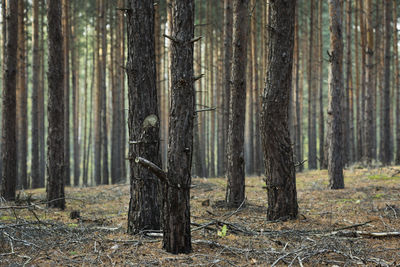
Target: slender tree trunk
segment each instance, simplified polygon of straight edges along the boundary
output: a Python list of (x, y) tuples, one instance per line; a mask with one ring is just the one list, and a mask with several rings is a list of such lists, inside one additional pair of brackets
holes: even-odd
[(391, 26), (392, 18), (392, 1), (385, 1), (385, 36), (384, 65), (384, 75), (383, 98), (383, 119), (382, 117), (383, 125), (383, 135), (380, 137), (383, 139), (382, 156), (382, 163), (385, 165), (390, 165), (392, 158), (391, 135), (390, 112), (391, 108), (390, 91), (390, 78), (391, 50), (390, 52), (392, 30)]
[(33, 49), (32, 72), (32, 133), (32, 144), (31, 151), (32, 155), (31, 168), (32, 188), (36, 188), (40, 187), (40, 174), (39, 167), (40, 169), (39, 161), (39, 128), (38, 119), (39, 111), (38, 102), (39, 80), (40, 68), (39, 45), (39, 0), (33, 0), (33, 38), (32, 43)]
[(154, 8), (152, 0), (140, 1), (132, 0), (128, 2), (130, 10), (127, 12), (128, 49), (127, 71), (129, 91), (129, 140), (131, 195), (129, 207), (128, 222), (128, 233), (134, 234), (146, 230), (156, 230), (160, 229), (160, 210), (158, 198), (158, 193), (159, 183), (156, 176), (147, 169), (133, 161), (137, 157), (142, 157), (154, 163), (159, 166), (161, 165), (161, 159), (159, 151), (160, 142), (159, 131), (160, 124), (158, 112), (158, 102), (157, 98), (155, 49), (154, 34)]
[(233, 47), (232, 66), (231, 89), (230, 110), (228, 140), (228, 154), (227, 171), (228, 183), (226, 191), (226, 201), (229, 206), (238, 207), (245, 200), (245, 173), (244, 150), (244, 134), (246, 107), (246, 101), (244, 96), (246, 95), (246, 76), (247, 54), (248, 19), (248, 0), (235, 0), (233, 7)]
[(359, 162), (362, 158), (362, 137), (361, 107), (360, 90), (361, 92), (360, 83), (360, 72), (359, 49), (359, 28), (361, 19), (359, 19), (360, 13), (360, 0), (356, 0), (355, 25), (354, 30), (355, 40), (354, 44), (355, 48), (355, 60), (356, 82), (356, 137), (356, 151), (355, 160)]
[(318, 1), (318, 54), (319, 62), (318, 66), (319, 78), (319, 153), (320, 169), (326, 169), (326, 164), (324, 147), (325, 133), (324, 111), (323, 102), (323, 61), (324, 63), (323, 54), (323, 42), (322, 27), (323, 23), (322, 18), (322, 11), (323, 11), (322, 7), (323, 1)]
[[(2, 66), (2, 89), (4, 92), (4, 88), (6, 88), (5, 78), (6, 70), (6, 38), (7, 34), (6, 21), (6, 2), (5, 0), (1, 2), (2, 16), (2, 62), (1, 60)], [(0, 161), (0, 184), (1, 186), (2, 176), (3, 171), (2, 173), (3, 162), (1, 158)], [(0, 154), (2, 150), (2, 141), (0, 137)], [(0, 129), (1, 133), (3, 129)]]
[[(224, 0), (224, 34), (223, 32), (224, 40), (224, 88), (225, 92), (224, 111), (224, 131), (225, 149), (227, 152), (228, 144), (228, 137), (229, 119), (230, 95), (231, 79), (232, 57), (232, 18), (233, 20), (232, 11), (232, 0)], [(225, 152), (225, 156), (223, 160), (225, 161), (225, 172), (226, 174), (227, 162), (227, 156), (226, 158), (227, 153)]]
[(79, 87), (79, 60), (78, 56), (79, 52), (79, 47), (75, 46), (78, 42), (78, 38), (76, 37), (78, 24), (77, 15), (76, 4), (71, 4), (72, 15), (71, 19), (70, 28), (71, 54), (72, 83), (72, 87), (73, 121), (73, 151), (74, 181), (74, 186), (79, 186), (80, 176), (80, 150), (79, 137), (80, 127), (79, 104), (80, 100)]
[(314, 84), (313, 79), (313, 66), (314, 32), (314, 18), (315, 0), (310, 0), (310, 9), (311, 15), (310, 13), (309, 47), (308, 70), (308, 159), (309, 169), (317, 169), (316, 148), (316, 135), (315, 112), (316, 98), (314, 92), (316, 91), (313, 87)]
[[(249, 29), (250, 33), (248, 34), (248, 38), (247, 44), (249, 48), (247, 52), (247, 60), (246, 97), (246, 106), (245, 111), (246, 109), (245, 124), (245, 160), (246, 164), (245, 165), (247, 174), (253, 174), (254, 166), (253, 168), (254, 160), (253, 155), (254, 141), (253, 137), (254, 133), (253, 128), (253, 89), (254, 91), (253, 84), (253, 67), (252, 69), (253, 62), (253, 58), (251, 53), (252, 43), (251, 33), (252, 31), (250, 22)], [(255, 11), (252, 7), (250, 0), (249, 2), (251, 10)], [(250, 15), (250, 21), (252, 15)]]
[(64, 99), (65, 91), (63, 85), (64, 74), (63, 71), (64, 62), (63, 51), (63, 42), (61, 22), (61, 0), (49, 0), (47, 12), (48, 24), (52, 26), (48, 28), (48, 42), (49, 52), (48, 63), (49, 67), (48, 78), (49, 93), (48, 102), (48, 137), (47, 141), (48, 147), (48, 152), (47, 156), (48, 160), (47, 169), (48, 173), (47, 196), (48, 206), (51, 207), (65, 209), (64, 187), (65, 169), (64, 130), (65, 125), (64, 118)]
[(395, 82), (396, 102), (395, 106), (396, 110), (396, 119), (395, 123), (396, 135), (396, 148), (395, 163), (396, 165), (400, 165), (400, 82), (399, 63), (398, 42), (398, 38), (397, 33), (398, 35), (397, 20), (397, 2), (393, 1), (393, 12), (394, 17), (393, 21), (394, 29), (394, 46), (393, 48), (395, 56)]
[(5, 84), (2, 95), (2, 152), (2, 172), (1, 197), (7, 200), (14, 200), (17, 180), (17, 148), (16, 135), (16, 84), (17, 62), (17, 52), (18, 38), (16, 33), (18, 29), (18, 1), (10, 1), (7, 3), (6, 20), (6, 30), (5, 61), (4, 86)]
[(373, 102), (374, 94), (374, 64), (373, 60), (374, 56), (374, 52), (372, 20), (372, 0), (366, 0), (366, 35), (367, 33), (365, 50), (366, 56), (366, 81), (365, 98), (363, 102), (365, 101), (365, 126), (364, 149), (364, 159), (369, 166), (373, 158), (373, 133), (374, 129), (373, 125), (374, 111), (374, 106)]
[[(295, 168), (293, 158), (293, 154), (288, 125), (288, 118), (289, 98), (292, 80), (293, 47), (294, 43), (295, 8), (296, 0), (289, 0), (287, 1), (270, 1), (270, 17), (268, 25), (268, 29), (275, 29), (267, 31), (268, 39), (268, 44), (267, 49), (268, 57), (266, 79), (262, 102), (263, 106), (261, 117), (261, 128), (266, 180), (268, 193), (268, 205), (267, 216), (268, 220), (287, 219), (297, 218), (298, 210), (295, 176)], [(273, 55), (283, 55), (277, 58)]]
[(40, 161), (40, 187), (45, 187), (46, 163), (46, 145), (45, 138), (46, 140), (45, 121), (46, 117), (44, 100), (45, 90), (45, 69), (44, 47), (45, 43), (44, 38), (45, 33), (44, 29), (45, 25), (44, 16), (46, 8), (44, 2), (46, 1), (41, 1), (41, 19), (40, 25), (41, 23), (40, 32), (40, 88), (38, 94), (38, 98), (39, 134), (39, 145), (40, 149), (39, 153)]
[[(83, 127), (83, 154), (82, 175), (82, 185), (84, 186), (88, 186), (87, 167), (87, 155), (88, 155), (86, 147), (88, 142), (87, 133), (88, 103), (88, 62), (89, 60), (88, 55), (89, 51), (88, 42), (88, 34), (86, 34), (85, 37), (85, 54), (84, 75), (84, 105), (83, 112), (84, 110)], [(88, 33), (88, 23), (86, 22), (85, 28), (85, 32)]]
[(169, 131), (168, 160), (168, 168), (167, 179), (169, 183), (164, 193), (163, 226), (163, 246), (166, 251), (176, 254), (181, 253), (190, 253), (192, 249), (191, 244), (190, 217), (190, 202), (191, 167), (193, 143), (193, 115), (195, 111), (195, 95), (193, 83), (193, 43), (192, 41), (194, 33), (194, 0), (175, 0), (173, 7), (174, 12), (173, 17), (173, 24), (171, 50), (171, 92), (172, 96)]
[(62, 0), (62, 11), (63, 21), (62, 25), (63, 29), (63, 41), (64, 69), (64, 106), (65, 110), (64, 115), (64, 121), (65, 125), (64, 130), (64, 140), (65, 144), (64, 148), (65, 172), (65, 185), (68, 186), (71, 184), (70, 177), (70, 125), (69, 121), (70, 117), (70, 107), (69, 109), (70, 101), (70, 80), (69, 57), (69, 51), (70, 53), (69, 42), (69, 6), (70, 2), (67, 0)]
[(366, 93), (366, 44), (367, 40), (366, 33), (366, 16), (364, 7), (365, 1), (360, 1), (360, 17), (361, 39), (361, 86), (360, 90), (361, 90), (360, 94), (361, 96), (360, 100), (361, 100), (360, 106), (361, 112), (361, 135), (362, 145), (361, 149), (362, 160), (365, 161), (366, 157), (366, 150), (367, 152), (366, 145), (365, 135), (366, 129), (366, 111), (365, 113), (366, 107), (365, 103)]
[(101, 70), (100, 47), (101, 38), (100, 27), (100, 9), (101, 1), (97, 1), (97, 14), (95, 31), (96, 33), (95, 59), (96, 71), (96, 78), (94, 110), (94, 178), (98, 186), (102, 182), (101, 175), (102, 175), (101, 170), (101, 152), (102, 148), (101, 141), (101, 100), (102, 102), (101, 93)]
[(328, 139), (329, 140), (328, 163), (328, 171), (330, 182), (329, 187), (332, 189), (339, 189), (344, 188), (343, 169), (342, 148), (343, 136), (342, 138), (341, 105), (343, 86), (343, 75), (342, 70), (343, 52), (342, 29), (342, 8), (340, 0), (330, 0), (329, 4), (330, 22), (330, 64), (331, 62), (329, 77), (329, 92), (328, 115), (330, 130), (328, 131), (330, 135)]
[[(120, 77), (121, 81), (120, 96), (120, 104), (121, 102), (120, 109), (121, 113), (120, 117), (121, 121), (120, 127), (121, 131), (121, 169), (122, 181), (126, 181), (127, 174), (126, 167), (126, 163), (125, 159), (127, 156), (126, 149), (127, 145), (126, 136), (126, 128), (127, 122), (125, 118), (125, 70), (122, 68), (120, 68)], [(120, 64), (124, 67), (125, 57), (125, 16), (120, 12), (119, 22), (119, 26), (121, 34), (121, 40), (120, 38), (121, 43), (120, 48)], [(124, 5), (124, 0), (118, 0), (121, 7)]]

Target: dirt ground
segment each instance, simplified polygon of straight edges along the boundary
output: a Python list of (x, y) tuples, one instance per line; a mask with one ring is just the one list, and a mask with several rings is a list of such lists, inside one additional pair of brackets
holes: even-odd
[[(163, 251), (160, 233), (145, 234), (134, 236), (126, 234), (126, 224), (129, 199), (129, 185), (116, 185), (66, 189), (67, 209), (63, 211), (45, 208), (45, 190), (41, 189), (20, 192), (17, 203), (0, 203), (0, 266), (170, 266), (321, 266), (395, 266), (400, 264), (400, 167), (369, 170), (353, 168), (345, 171), (345, 190), (327, 190), (328, 180), (326, 171), (310, 171), (297, 174), (298, 203), (300, 213), (297, 220), (282, 222), (266, 221), (266, 194), (262, 177), (246, 177), (246, 200), (242, 207), (236, 210), (228, 209), (223, 206), (226, 182), (223, 178), (208, 179), (194, 178), (191, 196), (192, 232), (193, 253), (186, 255), (173, 255)], [(80, 219), (70, 219), (71, 211), (79, 211)]]

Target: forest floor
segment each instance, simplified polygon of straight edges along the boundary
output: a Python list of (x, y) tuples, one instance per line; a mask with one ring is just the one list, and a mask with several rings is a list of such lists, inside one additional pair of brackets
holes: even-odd
[[(327, 190), (328, 180), (326, 171), (309, 171), (297, 174), (297, 183), (299, 207), (298, 220), (273, 222), (266, 220), (267, 203), (263, 177), (246, 177), (246, 201), (240, 209), (226, 209), (223, 204), (225, 193), (226, 180), (221, 178), (206, 179), (194, 178), (191, 195), (192, 231), (193, 253), (186, 255), (173, 255), (163, 251), (160, 234), (130, 236), (125, 233), (129, 200), (129, 185), (114, 185), (85, 188), (66, 188), (67, 209), (63, 211), (45, 208), (45, 189), (20, 191), (18, 203), (0, 203), (0, 266), (98, 266), (245, 266), (249, 265), (260, 266), (316, 266), (320, 265), (339, 266), (349, 265), (390, 266), (400, 264), (400, 167), (369, 169), (354, 169), (345, 170), (345, 190)], [(80, 211), (80, 219), (70, 219), (71, 211)]]

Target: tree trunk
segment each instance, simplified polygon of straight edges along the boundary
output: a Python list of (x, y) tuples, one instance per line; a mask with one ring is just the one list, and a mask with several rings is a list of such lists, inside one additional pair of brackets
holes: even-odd
[(355, 40), (354, 44), (355, 48), (355, 60), (356, 82), (356, 137), (356, 149), (355, 160), (360, 161), (362, 157), (362, 130), (361, 111), (361, 107), (360, 90), (361, 92), (360, 83), (360, 72), (359, 49), (359, 28), (361, 19), (359, 19), (360, 13), (359, 9), (360, 7), (360, 0), (356, 0), (355, 25), (354, 30)]
[(400, 165), (400, 82), (399, 63), (398, 42), (398, 38), (397, 34), (398, 30), (397, 25), (397, 5), (396, 1), (393, 1), (393, 12), (394, 17), (393, 21), (394, 29), (394, 45), (393, 49), (395, 54), (395, 80), (396, 86), (395, 84), (396, 104), (395, 106), (396, 110), (396, 119), (395, 123), (396, 135), (396, 150), (395, 163), (396, 165)]
[(296, 0), (288, 0), (286, 1), (270, 1), (270, 16), (267, 35), (268, 41), (267, 48), (268, 58), (265, 87), (262, 100), (263, 106), (261, 117), (261, 133), (264, 156), (265, 171), (268, 196), (268, 205), (267, 216), (268, 220), (287, 219), (297, 218), (298, 210), (295, 176), (295, 168), (293, 160), (293, 154), (288, 125), (288, 119), (289, 97), (291, 89), (294, 38), (295, 12)]
[(46, 141), (45, 143), (46, 138), (45, 121), (46, 118), (44, 98), (45, 94), (45, 70), (46, 72), (45, 63), (45, 59), (44, 42), (45, 44), (44, 35), (45, 35), (44, 28), (45, 23), (44, 18), (45, 11), (46, 9), (44, 1), (41, 1), (41, 19), (40, 25), (41, 23), (40, 32), (40, 88), (38, 93), (39, 113), (39, 137), (40, 149), (39, 153), (40, 161), (40, 187), (45, 187), (46, 163)]
[(33, 0), (33, 40), (32, 44), (33, 48), (32, 77), (32, 140), (31, 154), (32, 152), (31, 168), (32, 188), (36, 188), (40, 187), (40, 174), (39, 167), (40, 169), (39, 161), (39, 129), (38, 118), (39, 114), (38, 99), (40, 66), (39, 47), (39, 0)]
[(391, 108), (390, 91), (390, 80), (391, 50), (390, 52), (392, 30), (391, 26), (392, 18), (392, 1), (385, 1), (385, 36), (384, 65), (384, 75), (383, 98), (383, 119), (382, 117), (383, 125), (383, 135), (381, 138), (383, 139), (382, 156), (382, 163), (385, 165), (390, 165), (392, 158), (391, 135), (390, 112)]
[(27, 105), (26, 60), (25, 23), (25, 5), (23, 0), (18, 0), (18, 40), (17, 73), (17, 121), (18, 125), (17, 132), (18, 160), (18, 186), (21, 188), (28, 189), (27, 168), (27, 125)]
[(161, 159), (159, 151), (160, 141), (159, 132), (160, 122), (158, 112), (158, 103), (157, 99), (155, 49), (154, 36), (154, 8), (152, 0), (140, 1), (132, 0), (128, 2), (130, 10), (127, 12), (128, 50), (127, 72), (129, 91), (129, 142), (131, 194), (128, 218), (128, 233), (135, 234), (145, 230), (156, 230), (160, 229), (160, 210), (158, 198), (158, 193), (159, 183), (156, 176), (144, 167), (136, 163), (134, 159), (137, 157), (142, 157), (154, 163), (159, 166), (161, 165)]
[(65, 144), (64, 149), (64, 156), (65, 164), (64, 162), (65, 170), (65, 185), (68, 186), (71, 184), (70, 179), (70, 131), (69, 133), (70, 125), (69, 121), (70, 115), (69, 115), (70, 111), (69, 107), (70, 103), (70, 79), (69, 58), (69, 54), (70, 50), (69, 45), (69, 6), (70, 2), (67, 0), (62, 0), (62, 7), (63, 25), (62, 23), (64, 42), (63, 46), (64, 64), (64, 106), (65, 110), (64, 115), (64, 124), (65, 122), (64, 131), (64, 140)]
[(224, 168), (226, 174), (227, 162), (226, 151), (228, 147), (228, 141), (227, 143), (228, 137), (229, 119), (230, 95), (231, 79), (232, 57), (232, 18), (233, 20), (232, 11), (232, 0), (224, 0), (224, 31), (223, 35), (224, 39), (224, 83), (225, 99), (223, 107), (224, 107), (224, 131), (225, 149), (224, 153), (225, 155), (223, 160), (225, 161)]
[(318, 29), (319, 27), (318, 34), (318, 56), (319, 62), (318, 67), (319, 77), (319, 155), (320, 169), (326, 169), (326, 164), (324, 147), (325, 133), (324, 111), (323, 102), (323, 61), (324, 63), (323, 54), (323, 40), (322, 27), (323, 23), (322, 18), (322, 10), (323, 1), (318, 1)]
[(6, 17), (6, 32), (5, 61), (4, 86), (2, 97), (2, 146), (2, 174), (1, 197), (7, 200), (14, 200), (16, 187), (17, 175), (16, 121), (16, 84), (17, 62), (17, 52), (18, 38), (16, 33), (18, 29), (18, 1), (9, 1), (7, 6)]
[(194, 0), (175, 0), (173, 4), (173, 23), (171, 49), (171, 92), (172, 96), (169, 126), (168, 165), (168, 170), (167, 177), (169, 185), (166, 186), (164, 193), (163, 222), (164, 227), (163, 232), (163, 246), (166, 251), (176, 254), (181, 253), (190, 253), (192, 249), (191, 244), (190, 219), (190, 202), (191, 167), (193, 143), (193, 117), (195, 110), (195, 95), (193, 83), (193, 43), (192, 41), (194, 33)]
[(331, 62), (329, 77), (329, 100), (328, 104), (329, 134), (328, 143), (329, 141), (328, 162), (328, 173), (330, 181), (329, 187), (332, 189), (339, 189), (344, 188), (343, 169), (342, 148), (343, 136), (342, 138), (341, 105), (343, 85), (343, 77), (342, 68), (343, 52), (342, 29), (342, 9), (340, 0), (332, 0), (329, 2), (330, 24), (330, 64)]
[(48, 160), (47, 169), (48, 173), (47, 196), (48, 206), (63, 209), (65, 208), (64, 187), (65, 170), (64, 129), (65, 125), (64, 118), (64, 92), (63, 81), (64, 77), (63, 68), (64, 64), (63, 49), (63, 41), (61, 23), (61, 4), (60, 0), (49, 0), (47, 12), (48, 24), (52, 26), (48, 28), (48, 42), (49, 52), (48, 63), (49, 67), (48, 78), (49, 93), (48, 102), (48, 152), (47, 156)]
[(245, 200), (245, 173), (244, 150), (244, 134), (246, 107), (246, 76), (247, 54), (248, 19), (248, 0), (235, 0), (233, 7), (233, 47), (232, 66), (231, 89), (230, 110), (228, 138), (228, 154), (227, 171), (228, 183), (226, 191), (226, 201), (229, 206), (238, 207)]

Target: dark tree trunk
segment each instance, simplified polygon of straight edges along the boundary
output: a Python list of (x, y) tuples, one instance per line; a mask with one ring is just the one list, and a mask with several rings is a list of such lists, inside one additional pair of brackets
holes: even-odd
[(391, 108), (390, 89), (390, 75), (391, 53), (390, 53), (392, 29), (391, 27), (392, 17), (392, 1), (385, 1), (385, 36), (384, 65), (384, 75), (383, 98), (383, 116), (382, 120), (383, 124), (383, 134), (381, 138), (383, 139), (382, 156), (382, 163), (385, 165), (390, 165), (392, 158), (391, 135), (390, 112)]
[(226, 201), (229, 206), (238, 207), (245, 200), (245, 172), (244, 149), (244, 138), (246, 106), (246, 74), (247, 56), (248, 16), (248, 0), (235, 0), (233, 6), (233, 46), (232, 67), (229, 120), (228, 143), (228, 152), (227, 171), (228, 183), (226, 191)]
[(328, 140), (329, 144), (328, 157), (328, 171), (330, 182), (329, 187), (332, 189), (339, 189), (344, 188), (343, 172), (342, 145), (343, 139), (342, 134), (341, 111), (341, 103), (343, 87), (343, 77), (342, 68), (343, 52), (342, 29), (342, 9), (340, 0), (332, 0), (329, 2), (330, 24), (330, 64), (331, 62), (329, 77), (329, 96), (330, 94), (328, 105), (329, 135)]
[(27, 141), (28, 137), (27, 130), (28, 126), (27, 119), (27, 94), (26, 71), (26, 53), (25, 30), (25, 4), (23, 0), (18, 0), (18, 42), (17, 81), (17, 121), (18, 125), (17, 132), (18, 160), (18, 187), (26, 189), (28, 188), (27, 165)]
[(314, 77), (313, 72), (313, 65), (314, 33), (314, 18), (315, 0), (310, 0), (310, 13), (311, 11), (310, 20), (309, 45), (308, 72), (308, 163), (309, 169), (317, 169), (316, 133), (316, 124), (315, 120), (316, 110), (316, 100), (314, 84), (313, 77)]
[[(224, 40), (224, 84), (223, 82), (225, 96), (225, 100), (223, 105), (224, 107), (224, 129), (225, 151), (228, 147), (228, 141), (227, 143), (228, 138), (229, 118), (230, 96), (231, 79), (232, 57), (232, 18), (233, 20), (232, 11), (232, 0), (224, 0), (224, 30), (223, 34)], [(219, 160), (224, 160), (225, 164), (224, 165), (224, 170), (226, 174), (227, 160), (226, 155), (224, 158)], [(227, 155), (227, 154), (224, 150), (224, 154)]]
[[(7, 33), (6, 26), (6, 5), (5, 1), (2, 1), (2, 7), (1, 5), (2, 11), (2, 35), (3, 33), (2, 40), (2, 63), (2, 89), (3, 91), (6, 86), (5, 79), (6, 67), (6, 37)], [(2, 170), (3, 162), (1, 158), (0, 159), (0, 184), (1, 186), (2, 176)], [(0, 152), (1, 154), (2, 146), (2, 141), (0, 137)], [(0, 132), (2, 132), (2, 129), (0, 129)]]
[(4, 86), (2, 97), (2, 152), (2, 174), (1, 197), (7, 200), (14, 200), (17, 180), (17, 154), (16, 131), (16, 89), (17, 55), (17, 43), (18, 41), (16, 33), (18, 29), (18, 3), (16, 0), (8, 2), (6, 14), (6, 32), (5, 61)]
[(47, 169), (48, 173), (47, 196), (48, 206), (63, 209), (65, 208), (64, 187), (65, 170), (64, 149), (64, 129), (65, 125), (64, 120), (64, 92), (63, 81), (64, 77), (63, 68), (64, 64), (63, 51), (63, 41), (61, 23), (61, 0), (49, 0), (47, 12), (48, 24), (52, 26), (48, 28), (48, 42), (49, 52), (48, 63), (49, 67), (48, 78), (49, 93), (48, 102), (48, 152), (47, 156), (48, 160)]
[(167, 177), (169, 185), (165, 189), (164, 196), (163, 219), (164, 231), (163, 240), (163, 246), (166, 251), (176, 254), (181, 253), (190, 253), (192, 249), (191, 244), (190, 219), (190, 193), (193, 140), (193, 127), (195, 107), (195, 100), (193, 62), (193, 43), (192, 41), (194, 33), (194, 0), (175, 0), (173, 4), (173, 24), (171, 48), (171, 106), (169, 126), (168, 165), (168, 172)]
[(130, 0), (128, 4), (130, 9), (127, 13), (128, 50), (127, 69), (129, 101), (129, 142), (131, 195), (129, 207), (128, 222), (128, 233), (135, 234), (145, 230), (156, 230), (160, 229), (160, 210), (158, 198), (158, 193), (159, 183), (156, 176), (147, 169), (133, 161), (137, 157), (142, 157), (154, 163), (159, 166), (161, 165), (161, 156), (159, 151), (160, 141), (159, 134), (160, 122), (158, 112), (158, 103), (157, 99), (155, 49), (154, 36), (154, 8), (152, 0)]
[(366, 79), (365, 83), (366, 87), (365, 92), (365, 99), (362, 101), (365, 102), (365, 120), (364, 155), (364, 159), (367, 165), (370, 165), (373, 158), (375, 158), (373, 154), (373, 136), (374, 126), (373, 122), (374, 116), (374, 106), (373, 102), (374, 98), (374, 64), (373, 60), (374, 56), (373, 32), (372, 23), (372, 0), (366, 0), (366, 34), (367, 34), (365, 51), (366, 55)]
[(318, 34), (318, 56), (319, 64), (318, 69), (319, 75), (318, 73), (319, 85), (319, 142), (319, 155), (320, 169), (326, 169), (326, 163), (324, 147), (325, 133), (324, 109), (323, 104), (323, 61), (324, 63), (323, 54), (323, 36), (322, 31), (323, 33), (322, 27), (323, 23), (322, 18), (323, 7), (322, 9), (323, 1), (319, 1), (318, 6), (318, 29), (319, 27)]
[(36, 188), (40, 187), (39, 156), (39, 117), (38, 95), (39, 87), (40, 62), (39, 51), (39, 0), (33, 0), (33, 44), (32, 42), (33, 49), (32, 76), (32, 137), (32, 141), (31, 154), (32, 152), (31, 168), (32, 188)]
[(268, 220), (287, 219), (297, 218), (298, 210), (295, 176), (295, 168), (293, 160), (293, 153), (288, 126), (288, 119), (289, 97), (291, 88), (294, 38), (295, 10), (296, 0), (287, 0), (285, 1), (274, 1), (270, 2), (270, 17), (268, 25), (267, 40), (268, 40), (267, 49), (268, 57), (266, 79), (262, 102), (263, 107), (261, 117), (261, 133), (264, 155), (264, 159), (267, 189), (268, 193), (268, 207), (267, 216)]
[(46, 163), (46, 146), (45, 137), (46, 133), (45, 126), (45, 105), (44, 101), (45, 91), (45, 71), (44, 44), (45, 43), (44, 36), (45, 35), (44, 28), (45, 9), (46, 11), (45, 1), (41, 1), (41, 14), (40, 40), (40, 86), (38, 94), (38, 98), (39, 124), (39, 137), (40, 149), (39, 153), (40, 161), (40, 187), (45, 187)]
[(400, 82), (399, 63), (398, 42), (398, 38), (397, 34), (398, 30), (397, 25), (397, 5), (396, 1), (393, 1), (394, 19), (393, 17), (394, 25), (394, 47), (393, 47), (395, 55), (395, 77), (396, 86), (395, 84), (396, 104), (395, 106), (396, 110), (396, 119), (395, 123), (396, 131), (396, 150), (395, 163), (396, 165), (400, 165)]

